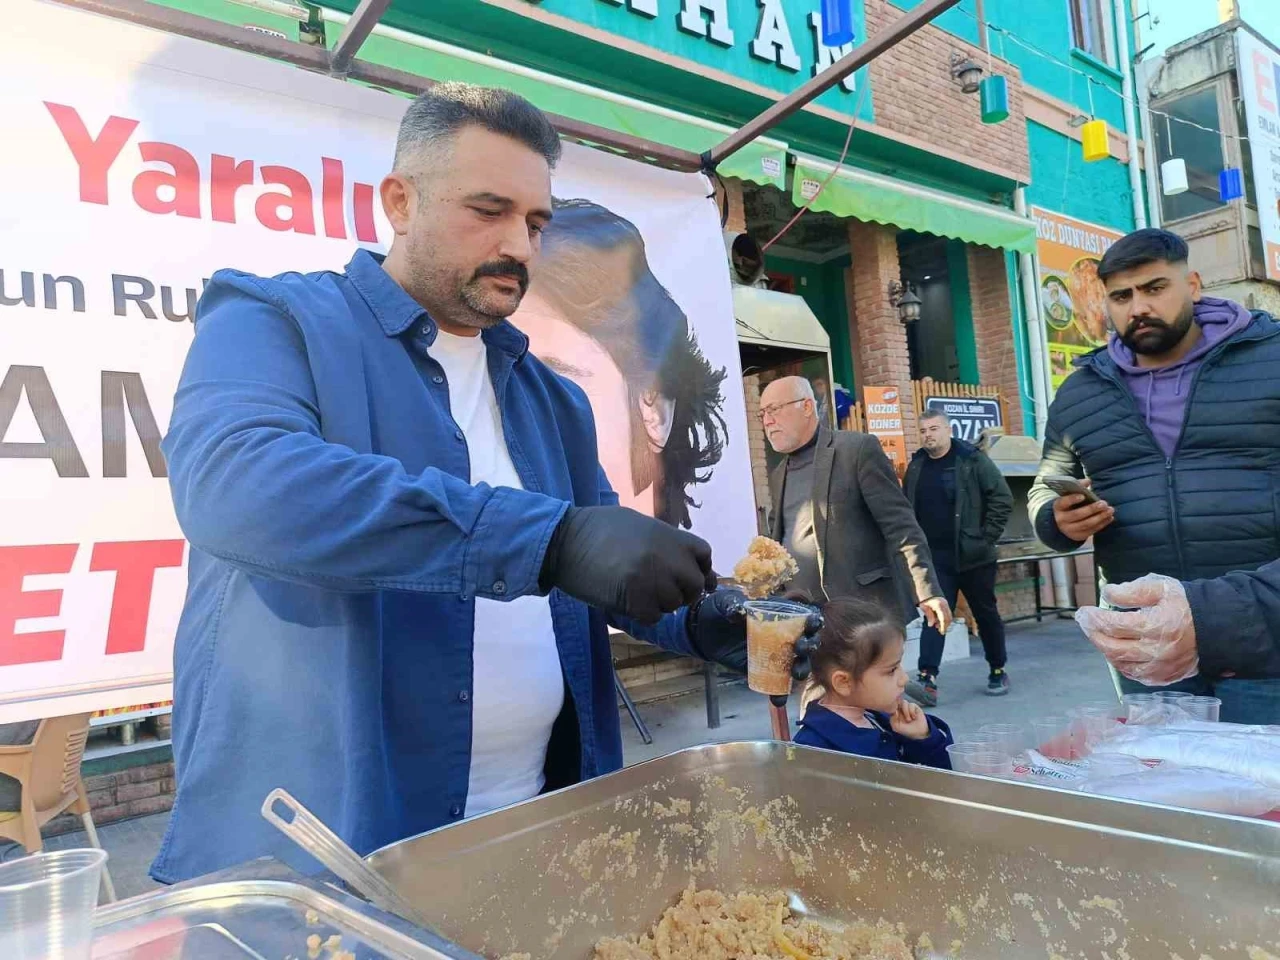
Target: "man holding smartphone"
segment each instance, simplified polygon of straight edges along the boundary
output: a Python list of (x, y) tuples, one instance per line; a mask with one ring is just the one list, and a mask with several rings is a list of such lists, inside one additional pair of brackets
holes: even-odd
[[(1039, 537), (1049, 547), (1068, 552), (1093, 537), (1102, 579), (1115, 585), (1157, 573), (1183, 582), (1218, 577), (1233, 571), (1251, 571), (1280, 557), (1280, 328), (1268, 314), (1203, 294), (1199, 275), (1189, 267), (1186, 241), (1167, 231), (1144, 228), (1114, 243), (1099, 265), (1114, 333), (1107, 346), (1081, 358), (1050, 407), (1039, 474), (1029, 497), (1029, 515)], [(1201, 663), (1199, 672), (1171, 686), (1222, 698), (1222, 720), (1265, 723), (1280, 720), (1280, 679), (1266, 676), (1262, 663), (1233, 670)], [(1119, 676), (1116, 684), (1127, 693), (1151, 688)], [(1088, 491), (1062, 493), (1065, 478), (1077, 479)]]

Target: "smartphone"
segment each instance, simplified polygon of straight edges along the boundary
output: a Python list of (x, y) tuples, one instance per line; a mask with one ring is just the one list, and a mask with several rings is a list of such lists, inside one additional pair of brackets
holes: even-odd
[(1065, 475), (1052, 475), (1041, 478), (1045, 486), (1061, 496), (1073, 494), (1083, 495), (1085, 503), (1095, 503), (1100, 499), (1090, 488), (1085, 486), (1079, 479)]

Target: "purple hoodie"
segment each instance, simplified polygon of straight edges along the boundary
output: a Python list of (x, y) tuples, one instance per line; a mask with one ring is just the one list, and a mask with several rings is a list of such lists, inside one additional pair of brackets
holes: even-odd
[(1194, 321), (1202, 329), (1202, 337), (1183, 359), (1169, 366), (1157, 368), (1140, 368), (1137, 364), (1133, 352), (1113, 335), (1106, 349), (1118, 368), (1156, 440), (1166, 457), (1172, 456), (1183, 424), (1189, 392), (1196, 373), (1205, 356), (1213, 347), (1242, 330), (1251, 322), (1252, 316), (1248, 309), (1236, 302), (1203, 295), (1194, 306)]

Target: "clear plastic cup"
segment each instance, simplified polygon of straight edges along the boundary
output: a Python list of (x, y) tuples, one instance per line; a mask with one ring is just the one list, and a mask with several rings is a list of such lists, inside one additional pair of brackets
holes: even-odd
[(1156, 698), (1165, 703), (1177, 706), (1181, 706), (1180, 701), (1194, 698), (1193, 694), (1187, 692), (1162, 690), (1155, 693)]
[(948, 749), (953, 771), (991, 777), (1011, 777), (1013, 773), (1013, 760), (1008, 754), (997, 751), (954, 751), (952, 747)]
[(1119, 705), (1112, 706), (1108, 701), (1081, 706), (1069, 712), (1072, 722), (1072, 751), (1074, 757), (1081, 758), (1089, 756), (1094, 748), (1100, 741), (1109, 737), (1119, 728), (1119, 721), (1116, 715), (1119, 711)]
[(1086, 711), (1095, 716), (1105, 716), (1117, 721), (1127, 718), (1127, 711), (1120, 699), (1108, 700), (1088, 701), (1080, 704), (1077, 709), (1081, 711)]
[(1194, 696), (1179, 700), (1175, 703), (1179, 708), (1197, 720), (1217, 723), (1220, 719), (1221, 700), (1215, 697), (1201, 696)]
[(0, 865), (0, 958), (12, 960), (89, 960), (92, 949), (92, 924), (102, 870), (107, 858), (106, 852), (98, 849), (73, 849), (29, 856)]
[(990, 737), (1000, 752), (1004, 753), (1011, 757), (1015, 757), (1024, 752), (1028, 746), (1028, 731), (1025, 726), (1017, 724), (993, 723), (980, 726), (980, 734)]
[(1130, 722), (1137, 720), (1147, 714), (1161, 702), (1153, 692), (1143, 694), (1129, 694), (1122, 697), (1124, 720)]
[(1071, 722), (1066, 715), (1056, 715), (1036, 719), (1031, 722), (1033, 748), (1046, 757), (1053, 759), (1070, 759), (1072, 755)]
[(791, 673), (795, 657), (795, 644), (801, 637), (812, 610), (805, 605), (786, 601), (756, 600), (745, 603), (747, 641), (748, 685), (751, 690), (769, 695), (788, 695), (791, 691), (793, 679)]

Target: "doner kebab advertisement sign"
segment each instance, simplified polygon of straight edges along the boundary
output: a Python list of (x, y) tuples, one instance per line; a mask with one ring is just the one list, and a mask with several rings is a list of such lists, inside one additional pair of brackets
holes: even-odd
[[(173, 640), (183, 601), (188, 549), (174, 516), (161, 449), (201, 290), (212, 271), (229, 266), (261, 274), (342, 269), (359, 246), (384, 252), (391, 237), (376, 190), (389, 167), (405, 98), (330, 79), (249, 55), (37, 0), (12, 0), (6, 7), (7, 53), (0, 61), (0, 99), (11, 149), (0, 154), (0, 510), (0, 722), (157, 702), (171, 696)], [(596, 409), (602, 463), (623, 502), (699, 533), (729, 565), (744, 552), (756, 523), (728, 275), (717, 214), (703, 176), (662, 170), (568, 143), (552, 189), (581, 245), (626, 233), (630, 257), (658, 278), (643, 294), (663, 301), (621, 313), (646, 320), (604, 326), (565, 312), (519, 313), (512, 319), (530, 335), (532, 352), (581, 383)], [(629, 304), (636, 272), (577, 278), (546, 263), (544, 283), (596, 284), (557, 300)], [(666, 411), (664, 418), (643, 417), (640, 402)]]
[(1239, 85), (1245, 113), (1259, 225), (1265, 253), (1266, 273), (1269, 280), (1280, 281), (1280, 54), (1244, 29), (1235, 30), (1238, 48), (1237, 63), (1239, 74)]
[(1045, 325), (1051, 384), (1054, 391), (1073, 371), (1073, 363), (1077, 357), (1105, 345), (1110, 327), (1107, 310), (1105, 288), (1097, 273), (1101, 258), (1115, 241), (1123, 236), (1122, 232), (1033, 206), (1031, 212), (1037, 228), (1038, 284), (1042, 318)]

